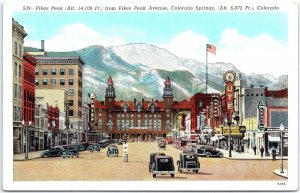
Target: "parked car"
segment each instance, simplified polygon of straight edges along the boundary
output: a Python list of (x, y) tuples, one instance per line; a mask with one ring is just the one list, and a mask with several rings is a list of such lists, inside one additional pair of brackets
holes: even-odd
[(59, 146), (54, 146), (56, 147), (52, 147), (47, 150), (42, 152), (41, 155), (41, 156), (46, 158), (47, 157), (58, 157), (62, 155), (64, 155), (62, 154), (66, 151), (65, 150), (63, 147)]
[(223, 158), (224, 157), (223, 153), (216, 149), (216, 148), (212, 146), (208, 146), (204, 145), (206, 146), (199, 146), (201, 147), (197, 149), (197, 155), (200, 156), (212, 157), (216, 157)]
[(193, 153), (181, 153), (179, 156), (179, 160), (177, 162), (178, 170), (181, 174), (184, 171), (192, 171), (196, 173), (200, 170), (200, 162), (199, 162), (197, 154)]
[(89, 142), (81, 142), (83, 143), (79, 143), (84, 147), (84, 150), (88, 150), (86, 149), (90, 146)]
[(107, 155), (109, 157), (118, 157), (118, 152), (119, 154), (118, 147), (116, 145), (112, 144), (108, 146)]
[(106, 147), (110, 144), (110, 140), (108, 139), (104, 139), (98, 142), (98, 144), (99, 144), (101, 148), (105, 148)]
[(71, 144), (66, 147), (73, 147), (78, 149), (78, 151), (85, 151), (85, 147), (80, 143), (74, 143), (76, 144)]
[(95, 151), (100, 152), (101, 147), (100, 146), (99, 144), (95, 143), (93, 144), (91, 144), (87, 149), (88, 151), (93, 152)]
[(64, 154), (68, 155), (72, 156), (70, 157), (76, 156), (78, 159), (79, 155), (79, 149), (76, 147), (78, 146), (71, 145), (67, 146), (67, 147), (65, 151), (66, 153)]
[(148, 164), (149, 169), (149, 173), (153, 172), (152, 171), (152, 166), (154, 162), (155, 158), (155, 156), (160, 155), (165, 155), (165, 153), (162, 153), (158, 152), (156, 153), (151, 153), (150, 155), (149, 166)]
[(154, 161), (152, 165), (152, 175), (154, 179), (158, 174), (163, 175), (171, 175), (172, 179), (175, 175), (175, 170), (174, 166), (173, 159), (171, 156), (163, 155), (156, 155), (158, 156), (154, 156)]

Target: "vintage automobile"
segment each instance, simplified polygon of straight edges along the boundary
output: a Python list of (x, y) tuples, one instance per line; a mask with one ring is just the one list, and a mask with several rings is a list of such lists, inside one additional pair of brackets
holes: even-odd
[(79, 155), (79, 151), (78, 147), (73, 145), (69, 145), (68, 147), (67, 145), (65, 152), (62, 154), (65, 155), (69, 156), (73, 158), (75, 155), (78, 159)]
[(149, 173), (153, 172), (152, 171), (152, 166), (154, 162), (155, 158), (155, 156), (160, 155), (165, 155), (165, 153), (162, 153), (158, 152), (156, 153), (151, 153), (150, 155), (149, 166), (148, 164), (149, 169)]
[(216, 147), (204, 145), (197, 149), (197, 155), (200, 156), (212, 157), (216, 157), (223, 158), (224, 157), (223, 153), (215, 148)]
[(166, 149), (166, 142), (164, 141), (160, 141), (159, 140), (158, 145), (159, 150), (164, 149)]
[(152, 165), (152, 175), (155, 179), (158, 174), (163, 175), (171, 175), (172, 179), (175, 175), (175, 169), (173, 161), (173, 158), (171, 156), (163, 155), (158, 155), (154, 156), (154, 161)]
[(50, 157), (57, 157), (62, 156), (65, 151), (65, 149), (63, 147), (59, 146), (54, 146), (56, 147), (52, 147), (47, 150), (42, 152), (41, 155), (41, 157), (45, 157), (43, 158)]
[(84, 151), (85, 149), (85, 147), (80, 143), (75, 143), (71, 144), (65, 147), (71, 147), (72, 145), (73, 148), (77, 148), (79, 152), (80, 151)]
[(111, 143), (109, 139), (104, 139), (102, 140), (98, 142), (97, 142), (100, 146), (101, 148), (105, 148), (106, 147)]
[(112, 144), (108, 146), (107, 155), (107, 157), (118, 157), (119, 152), (118, 149), (117, 145)]
[(177, 162), (178, 170), (181, 174), (184, 171), (192, 171), (196, 173), (200, 170), (200, 162), (199, 162), (197, 154), (193, 153), (181, 153), (179, 156), (179, 160)]
[(95, 152), (100, 152), (101, 147), (100, 146), (99, 144), (95, 143), (93, 144), (92, 144), (86, 149), (91, 152), (97, 151)]

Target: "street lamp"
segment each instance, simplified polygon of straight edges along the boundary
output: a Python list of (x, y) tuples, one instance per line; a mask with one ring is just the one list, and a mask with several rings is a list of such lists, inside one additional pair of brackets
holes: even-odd
[(279, 128), (281, 135), (281, 169), (280, 173), (284, 173), (283, 168), (283, 136), (284, 126), (281, 122), (281, 124)]
[(22, 120), (23, 129), (24, 127), (25, 129), (25, 159), (28, 159), (28, 127), (30, 127), (32, 123), (30, 120), (26, 126), (26, 124), (24, 120)]
[(53, 134), (53, 129), (55, 126), (55, 121), (54, 120), (50, 123), (52, 124), (48, 123), (48, 128), (50, 128), (51, 136), (50, 141), (51, 139), (50, 144), (50, 149), (52, 146), (52, 142), (53, 138), (52, 140)]

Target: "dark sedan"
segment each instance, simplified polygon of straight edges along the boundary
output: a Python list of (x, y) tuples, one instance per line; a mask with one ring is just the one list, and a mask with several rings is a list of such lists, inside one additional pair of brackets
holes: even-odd
[(65, 151), (66, 150), (62, 147), (60, 146), (57, 146), (53, 147), (47, 150), (42, 152), (41, 155), (43, 157), (57, 157), (62, 156)]
[(211, 146), (201, 146), (201, 147), (197, 149), (197, 155), (200, 156), (213, 157), (217, 157), (221, 158), (224, 157), (223, 153), (216, 149), (215, 147)]

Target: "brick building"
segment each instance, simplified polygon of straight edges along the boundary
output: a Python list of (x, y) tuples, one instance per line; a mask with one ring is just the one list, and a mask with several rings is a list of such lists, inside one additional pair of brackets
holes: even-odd
[(14, 153), (20, 153), (24, 152), (24, 135), (25, 131), (21, 123), (22, 119), (21, 112), (22, 102), (21, 98), (22, 94), (22, 72), (23, 54), (23, 50), (24, 38), (28, 35), (25, 31), (23, 26), (13, 19), (12, 20), (12, 58), (13, 80), (13, 149)]
[[(162, 100), (154, 100), (146, 101), (143, 99), (138, 101), (135, 97), (133, 101), (122, 101), (124, 100), (117, 101), (116, 98), (114, 84), (112, 77), (110, 76), (107, 82), (105, 101), (95, 101), (94, 127), (93, 132), (103, 135), (107, 135), (114, 139), (123, 138), (124, 134), (128, 134), (129, 139), (138, 140), (148, 140), (153, 139), (156, 137), (166, 137), (167, 133), (171, 133), (172, 129), (173, 115), (172, 108), (174, 104), (173, 99), (173, 91), (169, 77), (165, 80), (164, 85)], [(97, 140), (97, 136), (89, 136), (89, 140)]]
[(31, 151), (37, 149), (38, 145), (38, 138), (39, 134), (36, 130), (34, 126), (35, 120), (35, 95), (34, 74), (36, 65), (36, 61), (35, 58), (26, 53), (25, 52), (23, 56), (22, 71), (22, 103), (22, 111), (21, 116), (23, 121), (24, 120), (27, 124), (30, 120), (32, 124), (32, 127), (28, 127), (28, 137), (29, 141), (28, 143), (29, 147), (29, 151)]

